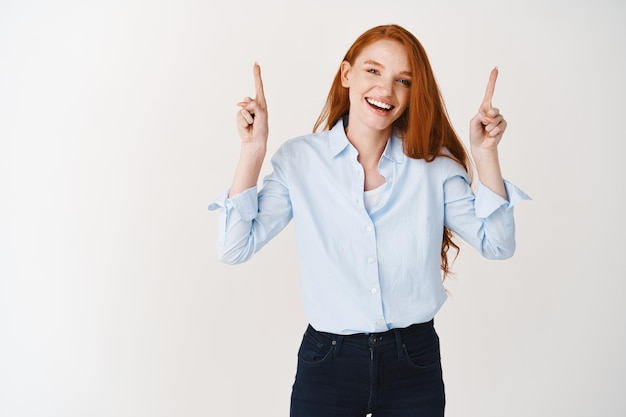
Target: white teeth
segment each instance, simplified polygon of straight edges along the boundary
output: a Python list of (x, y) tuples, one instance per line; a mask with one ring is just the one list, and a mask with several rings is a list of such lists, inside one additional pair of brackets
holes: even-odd
[(382, 109), (389, 110), (390, 110), (392, 106), (388, 104), (372, 99), (368, 98), (367, 100), (370, 104)]

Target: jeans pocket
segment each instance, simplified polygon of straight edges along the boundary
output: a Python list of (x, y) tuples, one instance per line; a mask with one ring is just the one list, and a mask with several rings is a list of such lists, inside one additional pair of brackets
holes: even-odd
[(333, 345), (329, 342), (325, 342), (314, 335), (308, 330), (304, 335), (301, 345), (298, 352), (298, 359), (302, 362), (312, 364), (320, 363), (330, 356)]
[(426, 368), (431, 367), (440, 363), (440, 351), (439, 338), (433, 327), (432, 328), (416, 336), (411, 337), (404, 341), (402, 346), (405, 356), (413, 367), (420, 368)]

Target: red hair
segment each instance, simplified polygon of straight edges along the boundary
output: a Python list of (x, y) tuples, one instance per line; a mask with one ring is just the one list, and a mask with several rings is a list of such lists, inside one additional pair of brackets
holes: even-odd
[[(425, 50), (416, 37), (403, 27), (396, 25), (381, 25), (368, 30), (359, 37), (348, 50), (343, 60), (353, 64), (363, 48), (374, 42), (382, 39), (397, 41), (405, 47), (411, 67), (412, 78), (409, 102), (407, 109), (394, 123), (394, 130), (402, 139), (404, 152), (408, 157), (432, 162), (436, 157), (442, 156), (451, 158), (463, 166), (467, 172), (471, 174), (471, 163), (465, 148), (452, 127), (438, 86)], [(341, 70), (337, 71), (324, 107), (312, 130), (331, 129), (349, 110), (349, 90), (341, 84)], [(450, 271), (447, 254), (450, 248), (454, 248), (458, 256), (459, 247), (453, 240), (453, 233), (444, 225), (441, 253), (441, 267), (444, 278)]]

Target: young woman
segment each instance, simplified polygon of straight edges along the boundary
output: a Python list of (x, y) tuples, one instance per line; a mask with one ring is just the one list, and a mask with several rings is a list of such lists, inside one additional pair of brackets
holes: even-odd
[(497, 148), (507, 125), (499, 111), (491, 105), (498, 69), (492, 71), (482, 105), (470, 124), (470, 147), (479, 178), (475, 195), (469, 183), (470, 160), (450, 123), (425, 51), (417, 39), (405, 29), (394, 24), (369, 29), (354, 42), (341, 63), (314, 133), (286, 141), (272, 158), (273, 172), (265, 178), (261, 191), (256, 188), (268, 137), (267, 109), (259, 65), (254, 66), (256, 97), (243, 99), (236, 117), (242, 149), (231, 187), (208, 207), (220, 210), (218, 252), (223, 262), (235, 264), (246, 261), (294, 219), (301, 268), (301, 283), (304, 312), (310, 323), (302, 339), (291, 403), (291, 416), (300, 417), (402, 416), (443, 416), (445, 399), (439, 353), (439, 342), (432, 321), (447, 296), (441, 280), (449, 271), (447, 249), (458, 248), (452, 239), (453, 233), (468, 242), (488, 258), (503, 259), (512, 256), (515, 248), (513, 205), (528, 196), (501, 177)]

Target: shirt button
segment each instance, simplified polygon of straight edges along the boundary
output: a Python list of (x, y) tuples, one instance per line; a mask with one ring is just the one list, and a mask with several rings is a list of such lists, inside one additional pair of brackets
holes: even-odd
[(372, 264), (376, 262), (376, 259), (373, 257), (369, 257), (368, 260), (369, 263)]
[(377, 325), (375, 326), (381, 326), (383, 325), (383, 321), (381, 320), (377, 320), (375, 324)]
[(366, 229), (367, 232), (370, 232), (374, 229), (370, 226), (367, 226)]
[(375, 294), (379, 291), (375, 288), (372, 288), (371, 291), (372, 294)]

